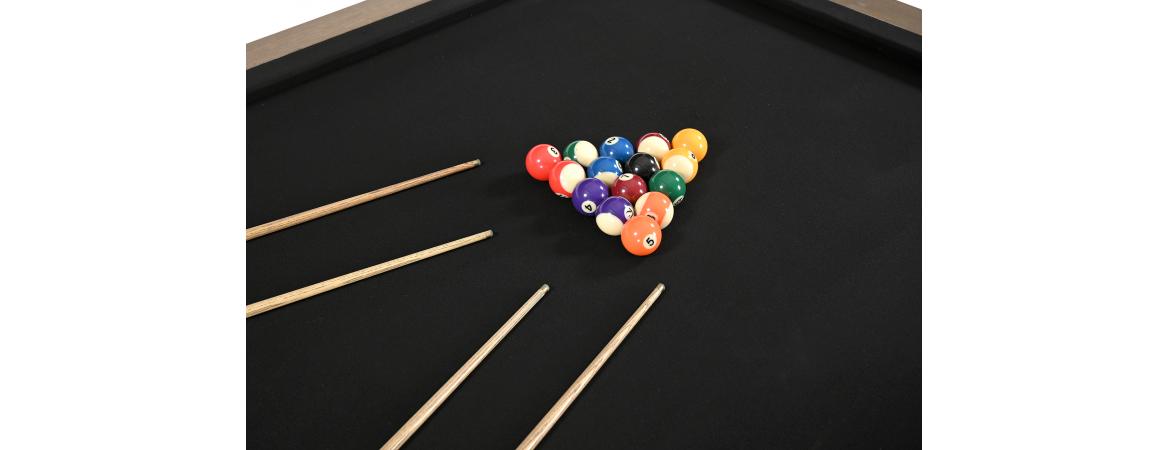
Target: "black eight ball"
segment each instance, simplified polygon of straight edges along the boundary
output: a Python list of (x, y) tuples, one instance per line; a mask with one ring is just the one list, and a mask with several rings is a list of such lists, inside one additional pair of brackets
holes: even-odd
[(660, 166), (657, 160), (650, 154), (640, 152), (635, 154), (627, 161), (627, 168), (628, 172), (639, 176), (645, 180), (649, 180), (654, 174), (660, 170)]

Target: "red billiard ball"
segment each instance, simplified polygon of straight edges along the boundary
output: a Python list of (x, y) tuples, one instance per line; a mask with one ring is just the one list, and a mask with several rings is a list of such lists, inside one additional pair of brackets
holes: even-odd
[(631, 204), (637, 201), (639, 197), (646, 193), (648, 189), (646, 182), (640, 177), (629, 173), (625, 173), (618, 176), (611, 187), (611, 195), (623, 197), (628, 200)]
[(586, 178), (586, 173), (584, 168), (574, 160), (564, 160), (555, 164), (550, 171), (548, 180), (551, 190), (557, 195), (564, 198), (569, 198), (577, 184)]
[(531, 148), (526, 157), (525, 163), (528, 173), (535, 179), (541, 181), (547, 181), (552, 167), (558, 162), (562, 160), (562, 156), (559, 150), (553, 146), (548, 144), (540, 144)]

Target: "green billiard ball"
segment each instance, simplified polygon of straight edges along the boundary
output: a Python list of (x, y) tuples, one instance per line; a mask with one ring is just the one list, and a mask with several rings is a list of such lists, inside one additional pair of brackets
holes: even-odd
[(671, 170), (659, 170), (649, 179), (648, 186), (650, 191), (661, 192), (671, 199), (674, 205), (678, 205), (683, 201), (686, 191), (686, 185), (682, 176)]
[(576, 161), (584, 167), (589, 167), (592, 162), (599, 156), (598, 149), (590, 142), (582, 140), (576, 140), (567, 145), (563, 152), (565, 159)]

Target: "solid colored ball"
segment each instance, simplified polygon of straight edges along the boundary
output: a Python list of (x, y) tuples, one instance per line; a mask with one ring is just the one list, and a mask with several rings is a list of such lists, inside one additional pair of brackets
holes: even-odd
[(690, 183), (696, 177), (699, 167), (698, 161), (695, 154), (689, 150), (680, 148), (676, 148), (666, 153), (661, 161), (663, 170), (671, 170), (681, 175), (686, 183)]
[(547, 181), (553, 165), (562, 160), (562, 156), (558, 149), (551, 145), (547, 144), (538, 144), (530, 149), (526, 157), (526, 168), (529, 174), (535, 179), (541, 181)]
[(590, 142), (582, 140), (576, 140), (567, 145), (563, 152), (564, 158), (572, 160), (577, 162), (587, 168), (599, 155), (598, 149)]
[(554, 165), (549, 175), (549, 183), (550, 187), (555, 194), (561, 197), (567, 198), (571, 196), (573, 191), (577, 184), (586, 178), (586, 173), (584, 168), (576, 162), (571, 160), (563, 160)]
[(616, 159), (606, 156), (596, 158), (588, 168), (588, 176), (599, 179), (604, 182), (607, 186), (612, 185), (617, 178), (622, 172), (622, 167)]
[(609, 188), (601, 180), (594, 178), (587, 178), (579, 183), (574, 189), (571, 197), (573, 207), (580, 213), (587, 216), (595, 216), (602, 201), (609, 197)]
[(621, 233), (622, 246), (630, 253), (637, 256), (645, 256), (651, 254), (661, 246), (662, 230), (660, 226), (653, 218), (643, 215), (639, 215), (632, 218), (627, 221), (622, 228)]
[(612, 196), (617, 196), (625, 198), (632, 203), (636, 201), (642, 195), (649, 191), (646, 183), (641, 177), (628, 173), (620, 175), (611, 187), (610, 191)]
[(686, 191), (686, 185), (682, 176), (671, 170), (662, 170), (657, 173), (649, 180), (648, 189), (655, 192), (661, 192), (671, 199), (674, 205), (678, 205), (683, 201)]
[(662, 133), (652, 132), (644, 135), (638, 140), (637, 151), (648, 154), (658, 159), (664, 154), (671, 149), (671, 143)]
[(639, 152), (633, 155), (627, 162), (626, 167), (627, 171), (648, 181), (656, 172), (660, 170), (660, 166), (658, 160), (653, 156), (647, 153)]
[(634, 215), (633, 204), (624, 198), (612, 196), (603, 200), (599, 206), (595, 221), (598, 227), (606, 234), (612, 236), (616, 236), (620, 235), (624, 224)]
[(698, 162), (704, 159), (708, 150), (708, 143), (706, 137), (698, 130), (691, 128), (686, 128), (676, 133), (672, 140), (672, 149), (684, 148), (694, 153)]
[(651, 191), (639, 197), (635, 204), (635, 214), (641, 216), (647, 216), (653, 218), (662, 228), (666, 228), (672, 221), (674, 213), (674, 204), (664, 193)]
[(600, 155), (610, 157), (624, 164), (634, 153), (633, 145), (625, 138), (617, 136), (613, 136), (606, 139), (603, 143), (600, 149)]

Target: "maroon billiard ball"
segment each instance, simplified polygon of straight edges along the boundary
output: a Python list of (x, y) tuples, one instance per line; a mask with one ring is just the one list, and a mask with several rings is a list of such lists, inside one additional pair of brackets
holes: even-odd
[(633, 203), (643, 194), (645, 194), (648, 190), (646, 182), (639, 176), (629, 173), (623, 173), (615, 180), (611, 188), (611, 195), (623, 197)]
[(648, 154), (659, 160), (666, 152), (673, 148), (670, 140), (663, 134), (655, 132), (644, 134), (638, 141), (637, 148), (637, 152)]

